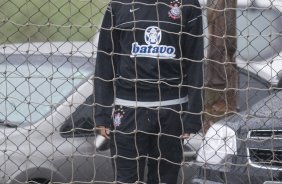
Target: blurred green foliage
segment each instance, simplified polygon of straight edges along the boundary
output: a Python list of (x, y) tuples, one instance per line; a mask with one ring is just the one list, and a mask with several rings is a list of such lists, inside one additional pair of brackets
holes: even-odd
[(69, 40), (76, 41), (86, 41), (91, 40), (96, 33), (99, 26), (108, 2), (108, 0), (0, 0), (0, 44), (9, 43), (39, 42), (56, 41), (65, 41)]

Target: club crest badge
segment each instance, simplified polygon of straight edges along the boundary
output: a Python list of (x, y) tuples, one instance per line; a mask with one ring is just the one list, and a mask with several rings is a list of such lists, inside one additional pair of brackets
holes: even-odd
[(175, 20), (181, 18), (182, 11), (181, 10), (181, 2), (180, 4), (179, 0), (173, 0), (175, 1), (171, 1), (170, 4), (171, 9), (170, 10), (168, 13), (169, 17), (170, 17)]
[(116, 109), (114, 113), (114, 122), (113, 120), (114, 127), (116, 127), (120, 126), (122, 118), (123, 118), (125, 113), (123, 109), (122, 108), (121, 106), (120, 108)]

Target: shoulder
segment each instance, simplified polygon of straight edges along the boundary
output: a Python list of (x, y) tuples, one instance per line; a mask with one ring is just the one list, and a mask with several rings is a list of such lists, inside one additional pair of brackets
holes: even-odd
[(193, 6), (200, 7), (200, 4), (198, 0), (182, 0), (183, 7), (184, 6)]
[(192, 12), (196, 13), (194, 12), (200, 12), (201, 10), (201, 6), (198, 0), (182, 0), (182, 4), (184, 12), (188, 12), (186, 13), (191, 14)]
[(115, 11), (121, 9), (123, 6), (132, 4), (132, 1), (130, 0), (113, 0), (109, 2), (109, 6), (111, 6), (112, 10)]
[(110, 1), (110, 4), (118, 5), (122, 5), (132, 3), (132, 1), (128, 0), (114, 0)]

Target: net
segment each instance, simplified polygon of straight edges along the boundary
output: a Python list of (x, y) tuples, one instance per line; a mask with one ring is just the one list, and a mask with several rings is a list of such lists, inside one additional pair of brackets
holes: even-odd
[[(72, 0), (1, 0), (0, 6), (0, 183), (138, 183), (170, 183), (168, 178), (177, 177), (177, 184), (200, 183), (266, 183), (277, 184), (282, 182), (281, 165), (281, 103), (282, 98), (281, 87), (281, 38), (282, 26), (281, 22), (282, 0), (200, 0), (199, 8), (195, 0), (187, 2), (183, 0), (165, 1), (136, 0), (132, 1)], [(111, 127), (111, 141), (103, 142), (102, 146), (97, 147), (101, 126), (95, 116), (98, 107), (110, 115)], [(186, 132), (184, 124), (195, 117), (201, 116), (200, 130), (191, 134), (189, 138), (182, 139), (179, 132)], [(203, 72), (196, 77), (203, 77), (203, 82), (199, 84), (200, 79), (189, 76), (189, 72), (198, 73), (190, 69), (186, 71), (189, 62), (195, 67), (201, 64)], [(105, 101), (100, 101), (95, 92), (101, 84), (110, 86), (111, 91), (104, 91)], [(200, 52), (190, 53), (203, 38), (204, 57), (199, 59), (195, 55)], [(100, 67), (112, 66), (97, 73), (96, 58), (108, 58)], [(203, 33), (192, 31), (200, 25), (193, 25), (201, 17), (203, 21)], [(187, 100), (201, 107), (200, 111), (186, 106)], [(195, 102), (189, 97), (193, 92), (200, 95), (200, 100)], [(102, 23), (103, 18), (109, 12), (108, 24)], [(201, 11), (201, 16), (190, 18), (196, 11)], [(135, 178), (127, 182), (120, 177), (128, 178), (135, 174)], [(185, 88), (189, 90), (188, 99), (185, 94)], [(124, 65), (117, 65), (117, 61), (123, 61)], [(113, 76), (103, 75), (110, 71)]]

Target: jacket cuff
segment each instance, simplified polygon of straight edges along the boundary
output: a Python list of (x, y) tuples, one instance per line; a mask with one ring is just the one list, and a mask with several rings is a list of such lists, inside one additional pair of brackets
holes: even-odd
[(95, 127), (101, 126), (110, 127), (110, 126), (112, 122), (111, 118), (107, 117), (96, 117), (95, 120)]
[(183, 123), (184, 133), (195, 133), (199, 132), (202, 128), (202, 115), (198, 115), (186, 114), (185, 116), (184, 114)]

